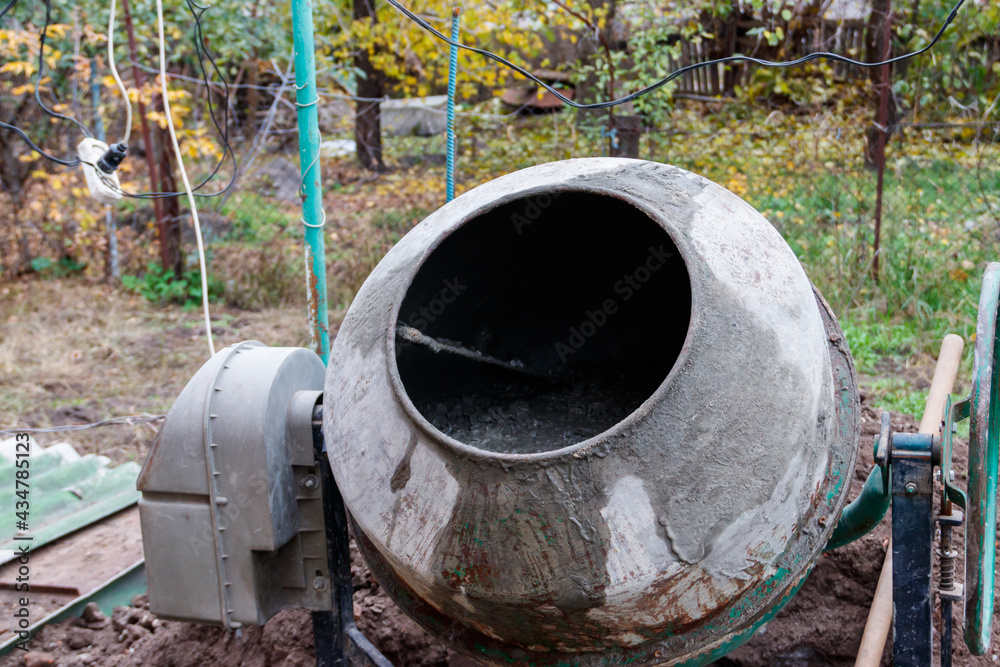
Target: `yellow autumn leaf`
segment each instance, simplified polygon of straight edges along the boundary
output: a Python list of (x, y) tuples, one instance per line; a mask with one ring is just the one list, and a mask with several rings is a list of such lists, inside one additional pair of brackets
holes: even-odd
[(16, 75), (20, 74), (26, 77), (30, 77), (34, 74), (35, 70), (34, 66), (30, 63), (26, 61), (12, 61), (0, 66), (0, 73), (8, 73)]

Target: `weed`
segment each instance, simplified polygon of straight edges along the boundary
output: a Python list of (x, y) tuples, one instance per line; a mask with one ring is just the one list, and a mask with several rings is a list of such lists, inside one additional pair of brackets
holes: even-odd
[[(156, 264), (149, 264), (143, 276), (122, 276), (122, 283), (126, 288), (136, 292), (150, 302), (162, 305), (170, 303), (180, 304), (186, 309), (196, 308), (201, 302), (202, 294), (199, 269), (188, 270), (179, 278), (175, 277), (172, 271), (164, 269)], [(222, 284), (210, 274), (208, 282), (209, 294), (212, 299), (222, 290)]]
[(288, 226), (297, 216), (292, 210), (294, 206), (282, 205), (255, 192), (243, 190), (233, 194), (225, 203), (220, 212), (227, 220), (230, 226), (229, 232), (224, 236), (228, 241), (239, 240), (249, 242), (269, 242), (281, 233), (295, 231)]
[(55, 261), (47, 257), (36, 257), (30, 263), (31, 269), (36, 272), (46, 277), (64, 277), (81, 271), (86, 267), (86, 263), (80, 263), (71, 257), (63, 257), (57, 261)]

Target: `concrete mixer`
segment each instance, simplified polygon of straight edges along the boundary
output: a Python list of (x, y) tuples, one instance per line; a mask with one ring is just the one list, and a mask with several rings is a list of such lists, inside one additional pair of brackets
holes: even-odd
[[(353, 625), (348, 538), (349, 529), (371, 570), (399, 606), (434, 636), (482, 663), (539, 665), (706, 664), (738, 646), (778, 612), (802, 584), (824, 548), (847, 543), (873, 528), (892, 501), (895, 520), (932, 524), (933, 468), (945, 471), (943, 496), (954, 523), (969, 506), (971, 605), (966, 631), (974, 651), (986, 651), (992, 614), (997, 438), (990, 412), (998, 383), (992, 373), (1000, 271), (991, 266), (984, 281), (973, 398), (947, 410), (945, 428), (936, 436), (894, 435), (886, 424), (877, 444), (877, 466), (860, 496), (844, 510), (859, 444), (859, 397), (851, 355), (835, 318), (776, 229), (738, 196), (686, 170), (640, 160), (584, 159), (546, 164), (498, 178), (457, 198), (421, 222), (390, 251), (362, 286), (336, 337), (328, 370), (311, 351), (246, 342), (219, 352), (192, 379), (172, 408), (140, 476), (140, 505), (152, 609), (161, 616), (240, 628), (292, 605), (314, 610), (319, 663), (388, 664)], [(920, 664), (930, 647), (933, 600), (930, 572), (934, 535), (912, 530), (895, 541), (927, 575), (899, 587), (896, 617), (914, 632), (896, 634), (896, 664)], [(948, 476), (952, 422), (972, 415), (974, 450), (968, 501)]]

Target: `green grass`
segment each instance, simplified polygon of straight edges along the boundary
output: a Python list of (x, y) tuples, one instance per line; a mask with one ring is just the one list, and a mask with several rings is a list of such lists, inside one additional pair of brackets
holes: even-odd
[(282, 205), (253, 191), (241, 190), (231, 196), (219, 212), (232, 224), (226, 238), (252, 242), (269, 242), (278, 234), (296, 232), (299, 230), (290, 226), (291, 221), (297, 220), (296, 215), (297, 210), (294, 205)]
[[(640, 157), (673, 164), (703, 175), (735, 192), (764, 214), (785, 238), (810, 277), (831, 304), (845, 332), (860, 373), (874, 378), (869, 390), (876, 405), (920, 416), (927, 393), (912, 387), (901, 372), (916, 358), (930, 365), (947, 333), (959, 334), (967, 342), (958, 387), (969, 378), (981, 275), (988, 263), (1000, 259), (1000, 145), (984, 147), (947, 129), (936, 132), (908, 129), (898, 132), (889, 143), (884, 185), (878, 280), (873, 274), (876, 173), (864, 166), (864, 131), (871, 121), (865, 109), (820, 118), (773, 115), (770, 110), (721, 112), (711, 117), (702, 108), (675, 111), (667, 132), (643, 135)], [(507, 172), (551, 160), (604, 154), (604, 140), (573, 126), (571, 114), (560, 117), (540, 117), (521, 123), (501, 141), (481, 140), (474, 159), (459, 159), (460, 190)]]
[(927, 391), (915, 390), (906, 379), (898, 377), (886, 377), (872, 380), (868, 386), (870, 394), (869, 402), (874, 408), (895, 412), (900, 412), (920, 417), (923, 411), (927, 395)]

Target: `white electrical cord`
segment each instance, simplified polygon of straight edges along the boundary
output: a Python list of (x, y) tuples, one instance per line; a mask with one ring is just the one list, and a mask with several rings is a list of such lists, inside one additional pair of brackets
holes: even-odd
[(110, 0), (110, 8), (108, 32), (107, 36), (109, 65), (113, 77), (122, 95), (125, 105), (126, 114), (125, 131), (121, 143), (127, 145), (129, 141), (132, 124), (132, 110), (130, 101), (127, 90), (123, 83), (117, 70), (115, 60), (113, 39), (116, 13), (116, 0)]
[(162, 0), (156, 0), (157, 19), (158, 25), (161, 93), (170, 137), (190, 207), (196, 236), (200, 269), (202, 300), (206, 333), (210, 354), (214, 357), (215, 351), (213, 342), (209, 309), (207, 270), (199, 217), (194, 195), (184, 166), (183, 157), (178, 143), (169, 105), (167, 82), (164, 27)]

